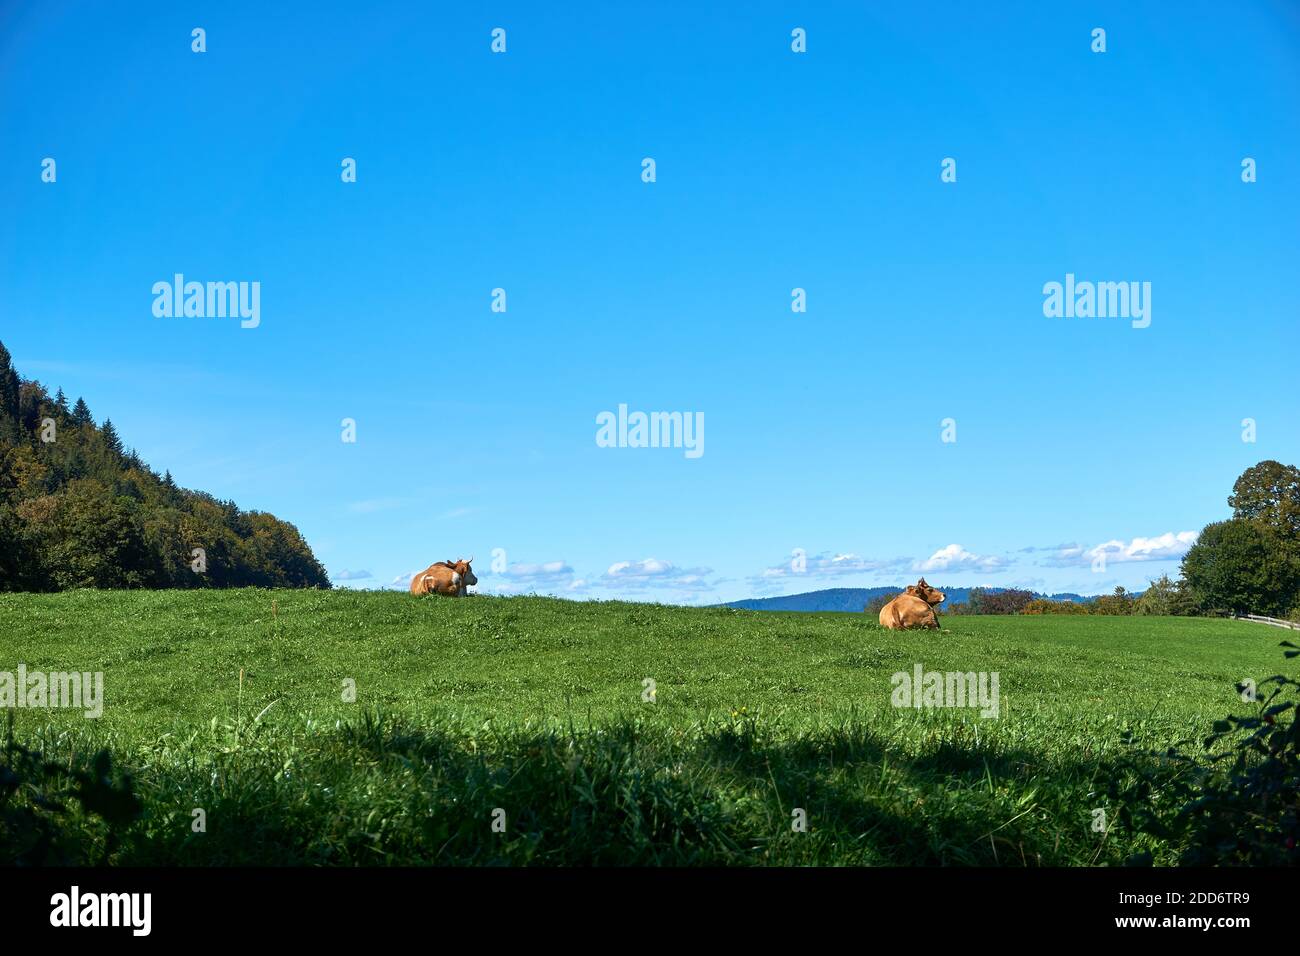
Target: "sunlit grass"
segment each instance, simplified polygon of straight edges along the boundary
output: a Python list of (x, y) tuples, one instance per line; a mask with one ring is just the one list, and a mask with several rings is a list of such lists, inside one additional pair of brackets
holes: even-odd
[[(131, 773), (146, 810), (113, 855), (117, 862), (856, 864), (1114, 864), (1141, 848), (1168, 860), (1174, 850), (1114, 830), (1102, 837), (1090, 827), (1126, 729), (1152, 747), (1199, 735), (1217, 718), (1241, 708), (1233, 683), (1275, 673), (1277, 636), (1267, 628), (1234, 622), (1176, 618), (944, 617), (942, 632), (885, 632), (864, 615), (778, 614), (529, 598), (418, 599), (395, 593), (240, 590), (223, 592), (88, 592), (0, 597), (0, 669), (104, 671), (106, 709), (98, 721), (67, 712), (16, 710), (15, 737), (62, 761), (75, 761), (106, 745)], [(908, 710), (891, 707), (891, 675), (921, 663), (927, 671), (998, 672), (1001, 716), (984, 720), (971, 710)], [(192, 831), (193, 809), (206, 811), (207, 833)], [(797, 809), (807, 816), (807, 832), (791, 828)], [(91, 843), (96, 824), (77, 817)]]

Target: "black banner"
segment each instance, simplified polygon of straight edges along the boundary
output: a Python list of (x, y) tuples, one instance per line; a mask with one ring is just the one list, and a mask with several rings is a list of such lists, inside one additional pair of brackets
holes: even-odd
[(1067, 939), (1130, 935), (1185, 939), (1190, 933), (1229, 942), (1292, 926), (1283, 895), (1288, 873), (1264, 870), (701, 869), (697, 870), (605, 869), (284, 869), (102, 869), (0, 870), (5, 940), (78, 933), (84, 941), (92, 936), (173, 941), (255, 934), (257, 941), (313, 942), (378, 941), (436, 929), (488, 934), (493, 942), (512, 937), (536, 942), (539, 934), (603, 931), (644, 934), (648, 945), (668, 945), (679, 919), (731, 943), (777, 930), (836, 925), (860, 939), (896, 931), (942, 939), (987, 939), (986, 932), (1046, 931)]

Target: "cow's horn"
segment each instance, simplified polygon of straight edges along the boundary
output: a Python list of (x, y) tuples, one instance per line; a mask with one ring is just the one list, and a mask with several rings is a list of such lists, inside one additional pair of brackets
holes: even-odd
[(466, 563), (468, 564), (472, 563), (475, 559), (472, 555), (471, 558), (467, 559)]

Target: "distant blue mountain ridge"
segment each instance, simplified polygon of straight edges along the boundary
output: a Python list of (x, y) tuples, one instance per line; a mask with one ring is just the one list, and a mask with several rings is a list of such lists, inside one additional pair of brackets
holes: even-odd
[[(776, 597), (746, 599), (728, 603), (721, 606), (743, 609), (773, 611), (828, 612), (862, 613), (865, 604), (875, 597), (902, 593), (904, 586), (864, 588), (833, 588)], [(946, 595), (945, 606), (968, 602), (971, 588), (935, 586)], [(1075, 603), (1088, 601), (1092, 597), (1069, 593), (1045, 594), (1033, 592), (1035, 598)], [(994, 593), (1011, 589), (990, 587), (984, 590)]]

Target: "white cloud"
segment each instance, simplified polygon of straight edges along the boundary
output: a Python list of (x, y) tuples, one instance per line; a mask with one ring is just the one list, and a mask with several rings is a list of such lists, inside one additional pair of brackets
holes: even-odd
[(575, 574), (574, 569), (561, 560), (541, 563), (509, 563), (504, 572), (497, 573), (488, 569), (477, 572), (481, 581), (492, 579), (485, 584), (488, 590), (501, 594), (538, 593), (552, 593), (562, 590), (572, 590)]
[(1004, 570), (1009, 566), (1009, 561), (1003, 557), (987, 555), (978, 555), (968, 551), (958, 544), (951, 544), (938, 550), (927, 559), (913, 564), (913, 570), (928, 572), (970, 571), (976, 573), (992, 573)]
[(671, 563), (652, 558), (648, 558), (638, 562), (621, 561), (611, 565), (605, 575), (610, 578), (647, 578), (668, 575), (672, 570)]
[(345, 581), (362, 580), (374, 577), (368, 570), (362, 570), (352, 571), (345, 569), (337, 573), (331, 575), (332, 580)]
[(806, 589), (812, 589), (843, 579), (890, 572), (905, 571), (912, 563), (912, 559), (905, 557), (885, 559), (865, 558), (853, 552), (822, 552), (812, 555), (800, 553), (791, 552), (791, 556), (780, 563), (768, 567), (746, 579), (754, 596), (786, 593), (801, 585)]
[(1113, 539), (1090, 548), (1071, 544), (1057, 549), (1042, 563), (1054, 567), (1074, 567), (1091, 565), (1101, 557), (1106, 564), (1115, 563), (1174, 560), (1180, 559), (1195, 542), (1199, 534), (1193, 531), (1169, 532), (1153, 537), (1136, 537), (1127, 542), (1119, 539)]
[(561, 560), (537, 564), (517, 563), (508, 565), (504, 575), (516, 579), (546, 578), (558, 575), (569, 576), (573, 575), (573, 569)]
[(653, 588), (678, 591), (701, 592), (712, 591), (715, 586), (706, 579), (713, 571), (709, 568), (678, 568), (670, 562), (651, 557), (638, 561), (622, 561), (614, 563), (595, 583), (598, 587), (628, 591), (639, 591)]
[(835, 577), (906, 568), (911, 563), (909, 558), (879, 559), (867, 559), (851, 552), (839, 553), (822, 552), (816, 555), (805, 556), (801, 564), (794, 555), (783, 563), (765, 568), (757, 578), (767, 581), (784, 578)]

